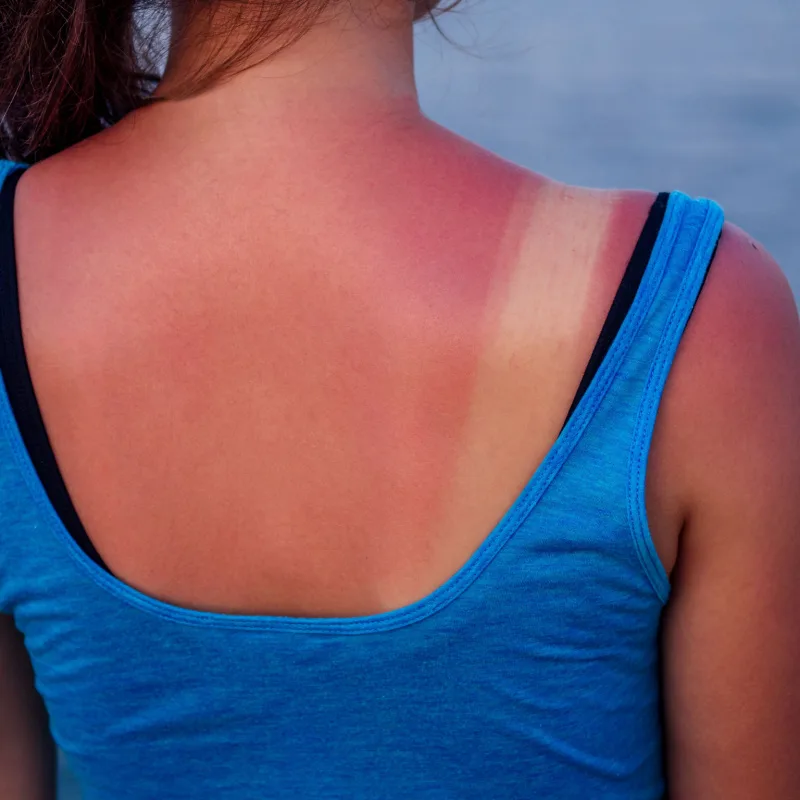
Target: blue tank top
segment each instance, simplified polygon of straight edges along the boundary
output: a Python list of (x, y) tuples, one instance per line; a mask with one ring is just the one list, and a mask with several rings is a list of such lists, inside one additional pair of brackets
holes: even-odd
[[(664, 796), (657, 634), (670, 585), (650, 537), (645, 506), (645, 470), (659, 402), (680, 340), (704, 280), (721, 230), (724, 215), (715, 203), (672, 192), (650, 259), (625, 320), (558, 438), (511, 507), (463, 567), (434, 592), (409, 606), (386, 613), (352, 618), (298, 618), (210, 613), (181, 608), (146, 596), (112, 576), (78, 546), (51, 503), (23, 441), (4, 382), (0, 381), (0, 612), (12, 614), (24, 637), (54, 736), (81, 783), (83, 800), (342, 798), (439, 800), (535, 797), (650, 800)], [(16, 165), (0, 161), (0, 181)]]

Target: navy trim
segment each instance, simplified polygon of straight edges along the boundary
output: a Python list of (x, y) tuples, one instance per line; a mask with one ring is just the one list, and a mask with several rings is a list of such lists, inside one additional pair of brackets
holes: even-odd
[(566, 425), (582, 398), (603, 361), (633, 302), (652, 254), (658, 235), (663, 223), (669, 199), (669, 193), (660, 193), (651, 207), (648, 217), (611, 306), (565, 421)]
[(25, 356), (21, 325), (14, 240), (14, 217), (13, 206), (17, 183), (26, 168), (20, 168), (7, 175), (0, 191), (0, 367), (12, 410), (26, 448), (49, 498), (65, 526), (87, 556), (104, 569), (108, 570), (81, 523), (65, 485), (49, 440), (36, 396)]

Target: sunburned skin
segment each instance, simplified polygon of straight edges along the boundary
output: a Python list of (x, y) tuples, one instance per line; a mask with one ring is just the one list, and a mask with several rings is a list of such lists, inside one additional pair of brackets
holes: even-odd
[[(267, 175), (232, 164), (213, 184), (191, 168), (203, 159), (171, 153), (164, 169), (137, 170), (135, 141), (112, 168), (95, 152), (93, 168), (104, 180), (74, 179), (75, 218), (52, 223), (50, 237), (24, 212), (35, 190), (21, 188), (16, 220), (23, 329), (31, 372), (51, 442), (71, 497), (91, 539), (115, 575), (143, 593), (183, 607), (226, 613), (329, 617), (370, 615), (409, 605), (443, 584), (468, 560), (504, 514), (555, 442), (650, 205), (651, 195), (589, 192), (548, 182), (435, 127), (420, 132), (379, 132), (351, 159), (308, 149), (304, 162), (276, 159)], [(113, 205), (97, 201), (98, 194), (124, 184)], [(67, 163), (49, 185), (78, 173)], [(58, 237), (58, 225), (70, 225), (71, 236)]]

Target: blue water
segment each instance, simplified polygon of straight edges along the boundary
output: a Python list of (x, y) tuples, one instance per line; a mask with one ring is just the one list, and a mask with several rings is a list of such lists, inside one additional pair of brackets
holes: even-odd
[[(429, 24), (418, 31), (417, 62), (421, 100), (427, 115), (507, 158), (566, 182), (603, 187), (627, 186), (662, 190), (676, 189), (719, 200), (730, 218), (762, 242), (781, 263), (800, 301), (800, 225), (796, 195), (800, 182), (800, 4), (795, 0), (672, 0), (668, 3), (646, 3), (639, 0), (468, 0), (461, 11), (440, 22), (448, 35), (470, 50), (466, 55), (445, 42)], [(78, 800), (74, 782), (62, 769), (61, 799)]]

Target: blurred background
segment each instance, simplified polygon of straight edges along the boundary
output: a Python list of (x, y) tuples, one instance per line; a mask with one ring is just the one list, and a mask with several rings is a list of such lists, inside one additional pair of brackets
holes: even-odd
[(718, 200), (729, 219), (766, 245), (788, 275), (797, 299), (800, 295), (800, 214), (793, 193), (800, 185), (800, 3), (795, 0), (671, 0), (667, 3), (636, 0), (467, 0), (460, 9), (444, 16), (439, 25), (468, 55), (448, 44), (430, 24), (419, 28), (416, 49), (421, 100), (428, 116), (508, 159), (562, 181), (591, 186), (675, 190)]
[[(635, 0), (467, 0), (458, 11), (444, 16), (439, 25), (458, 47), (448, 44), (429, 22), (418, 27), (416, 53), (421, 104), (429, 117), (504, 157), (559, 180), (589, 186), (675, 190), (715, 199), (724, 207), (727, 217), (763, 243), (783, 266), (800, 306), (800, 201), (792, 193), (800, 187), (800, 2), (793, 0), (670, 0), (669, 4)], [(74, 781), (62, 763), (60, 800), (79, 800)]]

